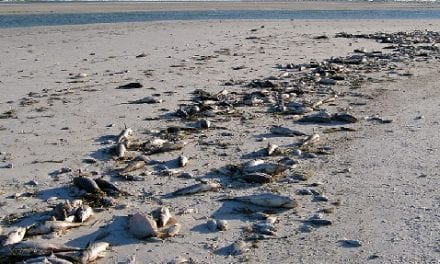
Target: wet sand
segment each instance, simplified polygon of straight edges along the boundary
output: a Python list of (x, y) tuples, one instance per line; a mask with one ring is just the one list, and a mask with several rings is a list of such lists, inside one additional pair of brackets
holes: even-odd
[(25, 14), (48, 13), (109, 12), (159, 11), (208, 10), (370, 10), (378, 10), (382, 9), (389, 10), (416, 10), (414, 9), (427, 10), (440, 9), (440, 4), (436, 2), (340, 2), (335, 1), (329, 2), (312, 1), (308, 2), (290, 2), (280, 2), (276, 1), (270, 2), (267, 1), (263, 2), (133, 2), (129, 3), (121, 2), (98, 2), (84, 3), (79, 2), (73, 3), (65, 2), (59, 3), (0, 3), (0, 14)]
[[(100, 262), (127, 262), (133, 255), (141, 263), (166, 263), (181, 258), (192, 259), (195, 263), (268, 262), (291, 263), (350, 263), (371, 261), (376, 263), (435, 262), (438, 258), (438, 160), (439, 141), (436, 137), (440, 120), (436, 114), (438, 107), (438, 57), (422, 57), (402, 63), (397, 62), (366, 70), (351, 68), (346, 74), (365, 77), (359, 87), (350, 82), (290, 95), (289, 100), (312, 104), (324, 100), (315, 110), (326, 109), (333, 113), (347, 111), (359, 119), (354, 124), (301, 124), (295, 121), (299, 116), (271, 113), (268, 102), (237, 106), (231, 114), (223, 112), (205, 118), (211, 121), (212, 129), (198, 129), (185, 135), (186, 146), (181, 150), (148, 155), (153, 162), (135, 173), (146, 179), (140, 182), (127, 182), (114, 173), (129, 162), (118, 160), (110, 151), (118, 134), (126, 127), (133, 128), (135, 138), (145, 142), (157, 130), (178, 126), (198, 128), (198, 118), (186, 120), (174, 115), (178, 109), (192, 103), (196, 89), (216, 94), (224, 90), (239, 101), (246, 92), (271, 93), (271, 88), (248, 88), (253, 80), (285, 78), (286, 69), (281, 65), (302, 64), (353, 54), (354, 49), (390, 53), (385, 44), (370, 39), (334, 37), (337, 32), (360, 33), (437, 30), (440, 26), (439, 20), (364, 21), (273, 21), (253, 20), (249, 21), (228, 21), (166, 22), (1, 29), (0, 98), (0, 212), (5, 218), (2, 225), (4, 235), (18, 226), (26, 226), (46, 220), (53, 205), (64, 199), (72, 200), (76, 192), (71, 179), (86, 171), (93, 178), (102, 176), (133, 195), (116, 198), (118, 205), (108, 208), (95, 208), (95, 215), (86, 225), (58, 235), (33, 236), (25, 239), (81, 247), (94, 240), (110, 242), (112, 248)], [(167, 206), (183, 227), (177, 236), (160, 241), (154, 239), (140, 240), (127, 232), (128, 215), (138, 212), (148, 213), (161, 206)], [(300, 204), (299, 208), (286, 210), (262, 209), (277, 218), (274, 235), (252, 237), (251, 227), (262, 222), (252, 211), (261, 209), (228, 198), (270, 192), (295, 198)], [(242, 182), (224, 174), (225, 165), (237, 165), (256, 159), (277, 162), (286, 156), (297, 164), (278, 180), (264, 184)], [(303, 137), (276, 137), (269, 131), (274, 124), (302, 131), (308, 135), (319, 134), (321, 139), (302, 156), (292, 154), (269, 157), (260, 153), (270, 142), (288, 149), (305, 142)], [(222, 188), (218, 191), (175, 197), (171, 194), (178, 189), (198, 183), (199, 179), (220, 181)], [(229, 228), (224, 231), (210, 231), (206, 224), (209, 218), (228, 220)], [(318, 212), (332, 225), (322, 227), (310, 226), (308, 221)], [(163, 100), (156, 104), (126, 104), (147, 96)], [(231, 244), (245, 238), (247, 245), (242, 254), (232, 251)], [(186, 155), (190, 161), (185, 168), (176, 168), (176, 157)], [(115, 89), (130, 82), (140, 82), (144, 87), (137, 89)], [(345, 238), (361, 242), (360, 248), (344, 244)], [(313, 190), (315, 195), (299, 195), (301, 189)], [(166, 171), (164, 166), (191, 174), (180, 177), (181, 172)], [(393, 120), (389, 123), (374, 121), (374, 117)], [(293, 176), (301, 173), (310, 179), (299, 180)], [(60, 169), (69, 167), (72, 171), (61, 174)]]

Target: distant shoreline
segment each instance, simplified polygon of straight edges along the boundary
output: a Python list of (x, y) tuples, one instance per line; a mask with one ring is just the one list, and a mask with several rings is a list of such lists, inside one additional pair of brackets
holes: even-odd
[(440, 10), (440, 3), (436, 2), (347, 2), (337, 1), (333, 2), (321, 1), (309, 1), (287, 2), (278, 1), (268, 2), (246, 2), (224, 1), (210, 1), (160, 2), (155, 2), (56, 2), (8, 3), (6, 2), (0, 3), (0, 15), (15, 14), (36, 14), (59, 13), (85, 13), (108, 12), (123, 12), (146, 11), (177, 11), (192, 10), (196, 11), (207, 10), (367, 10), (382, 9), (417, 10), (436, 9)]

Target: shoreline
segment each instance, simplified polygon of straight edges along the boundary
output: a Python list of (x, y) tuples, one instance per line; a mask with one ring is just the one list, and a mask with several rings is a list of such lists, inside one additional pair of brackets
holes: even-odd
[(390, 2), (392, 3), (384, 2), (318, 2), (277, 2), (272, 2), (73, 2), (62, 2), (50, 3), (46, 2), (26, 3), (0, 3), (0, 15), (17, 14), (35, 14), (58, 13), (84, 13), (115, 12), (170, 11), (193, 11), (216, 10), (378, 10), (382, 9), (403, 10), (425, 10), (440, 9), (440, 3), (436, 2)]

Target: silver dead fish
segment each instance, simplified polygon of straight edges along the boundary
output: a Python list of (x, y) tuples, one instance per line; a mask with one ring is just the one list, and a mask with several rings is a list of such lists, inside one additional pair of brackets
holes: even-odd
[(209, 182), (203, 182), (180, 189), (174, 192), (173, 195), (189, 195), (198, 193), (211, 191), (215, 191), (221, 188), (221, 187), (220, 183), (211, 181), (207, 181)]
[(18, 227), (17, 229), (9, 233), (6, 239), (3, 243), (3, 246), (5, 246), (17, 243), (23, 240), (27, 230), (23, 227)]

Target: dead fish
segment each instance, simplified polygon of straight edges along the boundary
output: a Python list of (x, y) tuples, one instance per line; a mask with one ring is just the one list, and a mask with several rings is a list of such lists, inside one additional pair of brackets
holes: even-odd
[(27, 232), (28, 235), (38, 235), (47, 234), (53, 232), (63, 231), (68, 229), (77, 227), (85, 225), (82, 223), (74, 223), (66, 221), (47, 221), (44, 223), (33, 226), (30, 227)]
[(337, 113), (332, 116), (332, 120), (345, 123), (354, 123), (358, 122), (358, 119), (352, 115), (347, 113)]
[(217, 231), (218, 227), (217, 222), (215, 219), (212, 219), (208, 220), (206, 224), (209, 230), (213, 232), (216, 231)]
[(275, 195), (277, 194), (269, 193), (264, 193), (262, 194), (257, 194), (245, 196), (237, 197), (233, 198), (233, 199), (238, 201), (250, 203), (256, 205), (265, 207), (282, 208), (295, 208), (299, 206), (299, 203), (294, 199), (287, 196)]
[(332, 225), (332, 222), (330, 220), (322, 219), (317, 219), (314, 218), (307, 220), (308, 223), (315, 226), (327, 226)]
[(198, 193), (211, 191), (215, 191), (221, 188), (221, 187), (220, 183), (211, 181), (207, 181), (209, 182), (203, 182), (177, 190), (178, 191), (173, 192), (173, 195), (189, 195)]
[(287, 167), (282, 164), (267, 162), (263, 160), (255, 160), (244, 163), (242, 167), (242, 171), (245, 173), (254, 173), (259, 172), (266, 173), (272, 175), (276, 175), (281, 173), (288, 169), (287, 168)]
[(95, 261), (95, 260), (99, 258), (104, 257), (104, 251), (108, 249), (110, 245), (109, 243), (105, 242), (95, 242), (88, 246), (86, 250), (82, 252), (82, 256), (79, 261), (80, 263), (84, 263), (84, 264)]
[(81, 207), (76, 211), (75, 217), (76, 215), (76, 221), (82, 223), (88, 220), (93, 214), (93, 209), (89, 206), (86, 205)]
[(270, 143), (268, 143), (268, 145), (266, 149), (267, 155), (270, 156), (273, 154), (274, 154), (274, 153), (279, 147), (278, 145)]
[(312, 145), (316, 143), (320, 140), (320, 138), (319, 134), (315, 133), (311, 135), (306, 137), (303, 141), (302, 144), (302, 146), (307, 146)]
[(144, 86), (141, 83), (137, 82), (133, 82), (123, 85), (117, 87), (116, 89), (126, 89), (141, 88)]
[(211, 127), (211, 122), (209, 120), (203, 119), (204, 120), (200, 120), (200, 127), (206, 129), (207, 129)]
[(322, 110), (317, 113), (305, 116), (298, 120), (299, 122), (310, 123), (328, 123), (332, 121), (333, 119), (332, 115), (328, 112), (324, 110)]
[(18, 227), (17, 229), (9, 233), (6, 239), (3, 243), (3, 246), (14, 244), (19, 242), (23, 240), (23, 239), (26, 234), (27, 229), (23, 227)]
[(49, 256), (41, 256), (33, 258), (29, 258), (24, 261), (17, 263), (30, 264), (73, 264), (73, 262), (60, 258), (53, 254)]
[(243, 180), (249, 183), (260, 183), (260, 184), (272, 182), (274, 179), (274, 177), (268, 174), (260, 172), (256, 172), (252, 173), (246, 173), (239, 176), (239, 180)]
[(180, 231), (181, 229), (181, 225), (178, 223), (176, 223), (168, 227), (164, 228), (159, 232), (158, 232), (157, 236), (160, 238), (167, 238), (176, 236)]
[(229, 229), (229, 224), (227, 220), (217, 220), (217, 228), (222, 231), (225, 231)]
[(361, 247), (362, 245), (361, 241), (357, 240), (347, 239), (341, 239), (343, 240), (339, 240), (338, 243), (340, 243), (342, 246), (347, 247)]
[(156, 222), (152, 219), (145, 215), (140, 213), (136, 213), (129, 218), (128, 225), (128, 231), (134, 236), (140, 239), (157, 236), (157, 226)]
[(231, 245), (230, 252), (231, 255), (241, 255), (249, 251), (249, 247), (246, 242), (245, 242), (242, 240), (238, 240)]
[(80, 177), (75, 177), (73, 180), (74, 185), (81, 189), (82, 189), (89, 193), (96, 194), (102, 194), (103, 192), (99, 187), (97, 183), (94, 180), (87, 177), (78, 176)]
[(145, 181), (145, 177), (139, 176), (137, 175), (123, 174), (118, 175), (127, 181)]
[(290, 128), (279, 126), (272, 126), (270, 130), (271, 133), (277, 135), (290, 137), (297, 136), (302, 136), (306, 135), (306, 134), (300, 131), (290, 129)]
[(277, 229), (271, 224), (267, 223), (257, 223), (252, 226), (252, 229), (254, 232), (266, 235), (276, 235), (276, 233)]
[(126, 173), (141, 169), (145, 167), (145, 161), (141, 160), (139, 161), (134, 161), (129, 164), (124, 168), (123, 168), (121, 172), (124, 173)]
[(147, 96), (138, 100), (130, 101), (126, 104), (156, 104), (161, 103), (164, 101), (161, 99), (159, 99), (152, 96)]
[(116, 185), (110, 182), (109, 181), (102, 178), (97, 178), (93, 180), (97, 183), (97, 184), (101, 190), (103, 190), (107, 193), (111, 192), (122, 193), (126, 194), (125, 192), (120, 190)]
[(152, 154), (167, 152), (173, 151), (180, 150), (186, 146), (187, 142), (183, 141), (178, 141), (180, 142), (165, 142), (162, 146), (155, 148), (150, 149), (148, 150), (147, 148), (146, 152), (151, 155)]
[(172, 216), (168, 208), (166, 207), (162, 207), (157, 209), (152, 212), (153, 218), (155, 218), (157, 222), (158, 227), (164, 227), (169, 221), (172, 217)]
[(66, 246), (47, 243), (43, 242), (27, 241), (21, 241), (21, 242), (13, 244), (0, 248), (0, 261), (2, 261), (6, 258), (13, 257), (17, 257), (17, 251), (20, 258), (26, 258), (45, 255), (49, 255), (53, 253), (66, 252), (71, 252), (80, 251), (82, 248), (70, 247)]
[(128, 141), (129, 139), (133, 134), (133, 130), (131, 128), (127, 128), (125, 129), (119, 134), (117, 142), (120, 143), (125, 142), (123, 141)]
[(125, 159), (127, 156), (128, 152), (126, 147), (124, 143), (118, 143), (118, 145), (116, 147), (116, 154), (119, 159)]
[(179, 156), (177, 160), (178, 162), (178, 166), (181, 167), (185, 167), (187, 164), (189, 160), (188, 159), (188, 158), (182, 155), (180, 156)]

